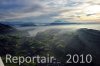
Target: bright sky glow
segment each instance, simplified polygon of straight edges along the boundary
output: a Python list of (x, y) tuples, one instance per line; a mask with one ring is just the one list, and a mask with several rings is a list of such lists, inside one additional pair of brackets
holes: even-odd
[(100, 23), (100, 0), (0, 0), (0, 21), (9, 21), (14, 22), (18, 21), (25, 22), (43, 23), (47, 23), (52, 22), (56, 20), (60, 20), (59, 19), (63, 20), (67, 22), (84, 22), (82, 23), (89, 22), (96, 22)]

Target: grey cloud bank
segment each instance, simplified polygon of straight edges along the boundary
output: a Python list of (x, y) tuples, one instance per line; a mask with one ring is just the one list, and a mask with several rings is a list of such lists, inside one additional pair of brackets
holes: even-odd
[[(25, 21), (40, 22), (49, 22), (54, 21), (58, 19), (62, 19), (66, 20), (67, 18), (67, 21), (75, 21), (74, 19), (78, 18), (76, 16), (72, 17), (68, 17), (71, 16), (72, 16), (76, 14), (76, 15), (79, 16), (84, 15), (82, 14), (86, 15), (88, 14), (83, 13), (81, 10), (86, 7), (92, 5), (90, 4), (95, 5), (100, 5), (100, 1), (98, 0), (92, 1), (94, 0), (83, 0), (85, 1), (81, 0), (1, 0), (0, 3), (0, 21)], [(67, 15), (60, 15), (64, 13), (68, 13)], [(75, 13), (81, 13), (79, 14), (77, 15), (77, 14)], [(73, 11), (74, 9), (75, 11), (75, 12)], [(66, 19), (65, 17), (66, 16)]]

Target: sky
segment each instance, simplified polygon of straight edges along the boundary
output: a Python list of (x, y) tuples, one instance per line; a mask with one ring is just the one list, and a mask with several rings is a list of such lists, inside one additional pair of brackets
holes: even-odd
[(27, 22), (42, 23), (49, 23), (53, 22), (57, 20), (62, 20), (68, 22), (73, 22), (84, 23), (93, 22), (100, 23), (100, 0), (0, 0), (0, 21), (13, 22)]

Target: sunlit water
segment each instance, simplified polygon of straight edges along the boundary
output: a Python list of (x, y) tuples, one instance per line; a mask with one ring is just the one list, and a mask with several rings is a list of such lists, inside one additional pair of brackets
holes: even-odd
[(49, 26), (43, 26), (29, 27), (22, 27), (17, 29), (22, 30), (27, 30), (30, 35), (30, 36), (34, 36), (39, 32), (40, 32), (50, 29), (61, 29), (72, 30), (76, 30), (82, 28), (86, 28), (91, 29), (100, 30), (100, 24), (88, 24), (78, 25), (74, 24), (76, 25), (63, 25)]

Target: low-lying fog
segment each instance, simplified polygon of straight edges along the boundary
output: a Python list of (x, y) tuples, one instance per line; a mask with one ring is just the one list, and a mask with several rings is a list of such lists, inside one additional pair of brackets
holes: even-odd
[(64, 30), (62, 29), (67, 30), (76, 30), (82, 28), (86, 28), (91, 29), (100, 30), (100, 24), (84, 24), (82, 25), (83, 24), (79, 25), (74, 24), (76, 25), (62, 25), (48, 26), (35, 26), (31, 27), (33, 26), (29, 27), (19, 27), (16, 29), (23, 31), (28, 31), (29, 35), (31, 36), (35, 36), (38, 32), (42, 32), (46, 30), (53, 29), (60, 29)]

